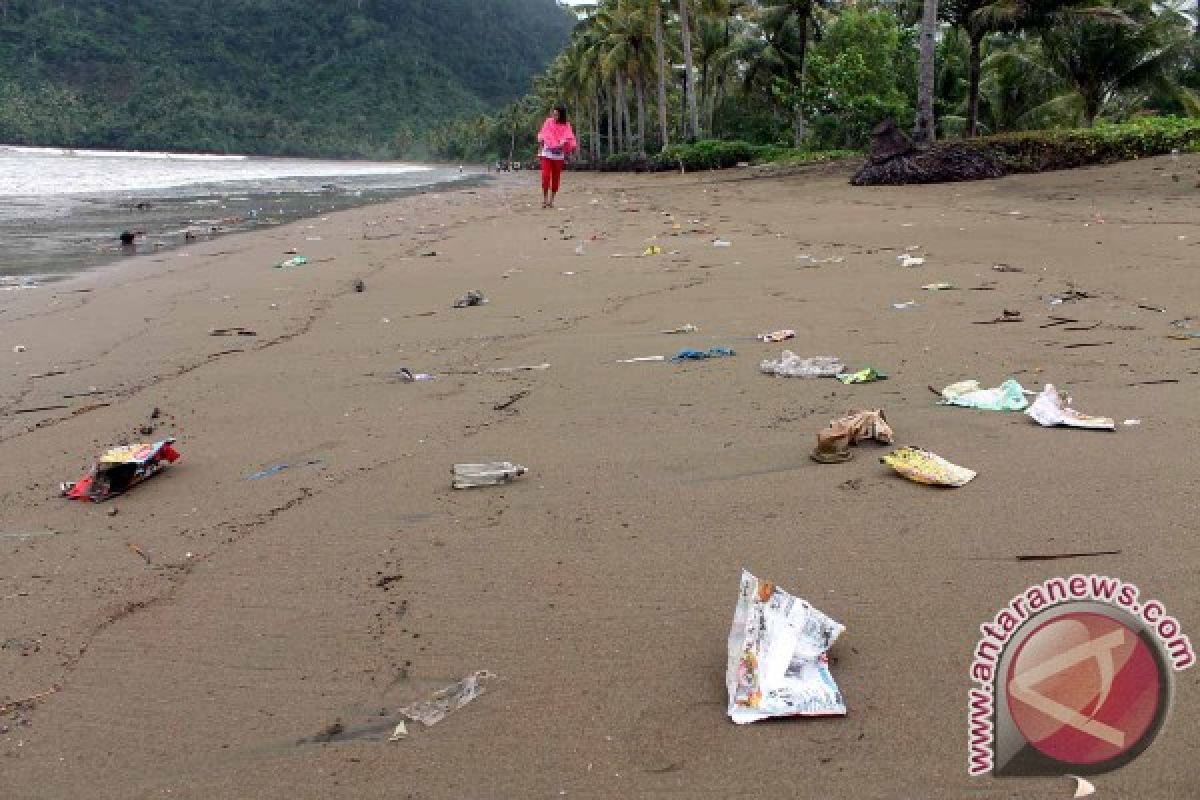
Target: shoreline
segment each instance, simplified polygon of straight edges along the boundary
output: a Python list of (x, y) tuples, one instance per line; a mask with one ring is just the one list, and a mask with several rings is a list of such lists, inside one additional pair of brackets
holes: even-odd
[[(949, 186), (859, 189), (830, 166), (777, 177), (745, 172), (634, 176), (567, 173), (559, 209), (543, 212), (533, 172), (498, 177), (483, 188), (405, 198), (196, 245), (187, 257), (148, 255), (74, 279), (83, 293), (24, 291), (0, 312), (0, 666), (8, 677), (0, 699), (40, 698), (0, 717), (6, 783), (19, 797), (393, 797), (399, 788), (420, 797), (832, 796), (949, 798), (1054, 791), (1047, 781), (993, 783), (967, 778), (966, 698), (978, 627), (1028, 584), (1079, 571), (1119, 576), (1161, 600), (1188, 633), (1200, 631), (1189, 476), (1200, 433), (1190, 422), (1200, 375), (1200, 346), (1168, 337), (1199, 312), (1193, 194), (1144, 162)], [(735, 726), (725, 716), (726, 645), (742, 567), (811, 603), (847, 627), (830, 656), (849, 716)], [(966, 488), (942, 491), (904, 481), (877, 462), (886, 449), (863, 442), (847, 464), (812, 463), (815, 433), (850, 408), (882, 408), (898, 436), (979, 473)], [(927, 389), (974, 377), (991, 387), (1011, 375), (1033, 391), (1048, 382), (1071, 391), (1081, 411), (1142, 422), (1111, 433), (1041, 428), (1024, 415), (940, 407)], [(181, 461), (113, 502), (89, 507), (54, 496), (99, 452), (146, 427), (176, 439)], [(1165, 796), (1189, 792), (1188, 750), (1200, 727), (1200, 700), (1183, 674), (1166, 731), (1136, 762), (1096, 780), (1102, 792)], [(499, 675), (483, 695), (442, 722), (388, 743), (399, 709), (482, 669)], [(758, 363), (786, 349), (882, 370), (889, 379), (864, 385), (762, 375)], [(451, 465), (493, 460), (522, 463), (530, 473), (495, 489), (451, 490)], [(618, 361), (726, 346), (737, 356), (679, 364)], [(310, 266), (273, 270), (288, 249), (310, 246)], [(1043, 563), (1019, 555), (1104, 551), (1104, 555)], [(795, 340), (763, 345), (755, 334), (793, 328)], [(485, 293), (487, 305), (451, 308), (470, 289)], [(437, 376), (430, 382), (401, 383), (400, 367)], [(57, 404), (69, 408), (14, 417), (12, 410)], [(926, 743), (921, 763), (911, 761), (912, 731)], [(985, 324), (1007, 310), (1021, 311), (1020, 323)], [(210, 336), (240, 326), (256, 336)]]

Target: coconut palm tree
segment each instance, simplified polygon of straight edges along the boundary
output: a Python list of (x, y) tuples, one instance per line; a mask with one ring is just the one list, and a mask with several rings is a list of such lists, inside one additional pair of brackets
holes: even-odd
[(916, 123), (914, 137), (919, 146), (930, 146), (936, 139), (935, 128), (934, 103), (936, 66), (935, 61), (936, 41), (935, 41), (938, 19), (938, 0), (923, 0), (919, 42), (920, 46), (920, 56), (918, 74), (918, 91)]

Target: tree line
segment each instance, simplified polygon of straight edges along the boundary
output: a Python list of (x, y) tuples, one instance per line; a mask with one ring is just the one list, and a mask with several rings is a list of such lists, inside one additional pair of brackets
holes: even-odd
[(1091, 127), (1099, 121), (1123, 121), (1146, 115), (1200, 115), (1200, 0), (1091, 0), (627, 0), (604, 0), (575, 9), (580, 17), (569, 42), (525, 96), (497, 113), (466, 118), (431, 132), (428, 141), (433, 152), (446, 158), (529, 157), (538, 125), (554, 102), (570, 106), (586, 159), (597, 162), (626, 153), (646, 157), (677, 143), (714, 138), (813, 149), (863, 148), (874, 125), (887, 116), (895, 119), (923, 145), (936, 139), (1055, 127)]

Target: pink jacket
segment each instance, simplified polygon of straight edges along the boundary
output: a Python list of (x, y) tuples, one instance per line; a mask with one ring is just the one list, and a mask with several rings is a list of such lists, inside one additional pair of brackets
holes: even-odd
[(538, 135), (539, 142), (550, 148), (562, 148), (564, 154), (569, 155), (577, 149), (577, 141), (570, 123), (558, 123), (552, 115), (551, 117), (547, 118)]

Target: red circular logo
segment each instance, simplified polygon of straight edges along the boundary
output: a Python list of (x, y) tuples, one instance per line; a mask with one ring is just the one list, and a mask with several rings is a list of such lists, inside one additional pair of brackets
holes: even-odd
[(1120, 621), (1100, 613), (1070, 612), (1048, 620), (1024, 639), (1009, 664), (1006, 680), (1010, 718), (1030, 746), (1049, 757), (1068, 764), (1093, 765), (1121, 757), (1144, 743), (1160, 715), (1165, 680), (1159, 661), (1143, 637)]

